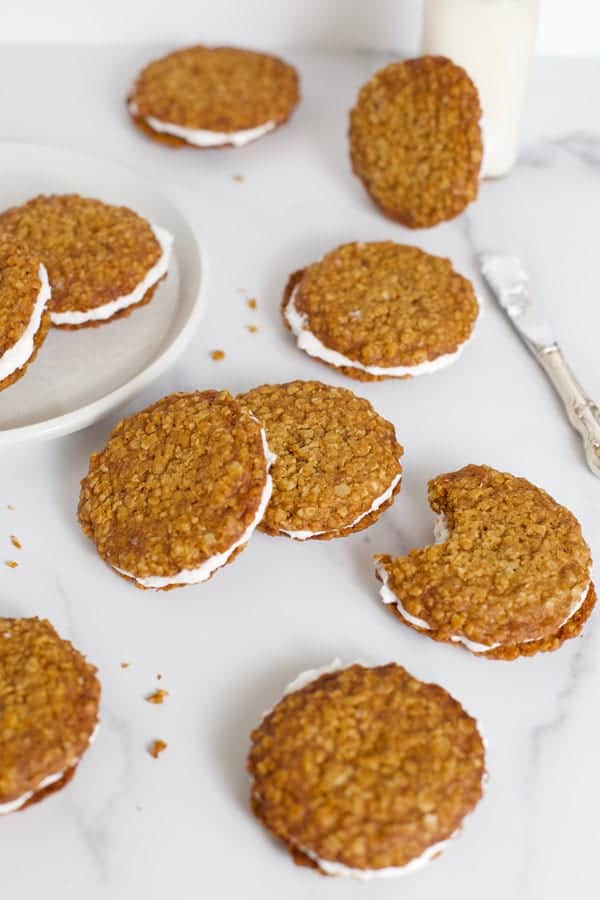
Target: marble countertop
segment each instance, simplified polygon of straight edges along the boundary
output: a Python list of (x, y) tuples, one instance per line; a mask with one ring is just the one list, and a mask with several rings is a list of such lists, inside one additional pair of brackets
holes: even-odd
[[(0, 53), (1, 139), (67, 145), (128, 163), (151, 177), (182, 205), (201, 228), (209, 262), (208, 313), (182, 361), (128, 407), (131, 411), (172, 390), (219, 387), (237, 391), (268, 381), (316, 378), (353, 387), (394, 423), (406, 450), (404, 487), (393, 508), (372, 529), (344, 540), (301, 544), (257, 534), (239, 559), (206, 584), (166, 594), (135, 591), (101, 563), (75, 521), (78, 487), (90, 453), (102, 446), (117, 414), (84, 432), (50, 443), (1, 451), (0, 552), (11, 559), (10, 532), (23, 541), (18, 570), (0, 565), (0, 609), (3, 615), (45, 615), (98, 665), (103, 687), (102, 728), (70, 787), (35, 808), (0, 819), (0, 884), (9, 900), (182, 897), (382, 898), (488, 900), (589, 900), (598, 896), (600, 704), (600, 623), (593, 617), (583, 636), (553, 653), (511, 663), (482, 661), (457, 648), (434, 644), (396, 622), (378, 602), (371, 554), (403, 551), (430, 541), (432, 518), (425, 499), (428, 478), (474, 461), (530, 477), (577, 513), (593, 551), (600, 547), (600, 484), (584, 466), (581, 449), (545, 379), (483, 289), (474, 267), (474, 253), (485, 248), (520, 253), (573, 366), (590, 393), (600, 399), (598, 252), (600, 186), (600, 61), (540, 58), (534, 69), (519, 164), (508, 179), (482, 184), (479, 200), (461, 218), (428, 231), (410, 232), (381, 218), (348, 168), (345, 119), (358, 87), (386, 58), (374, 55), (289, 53), (302, 72), (304, 101), (288, 127), (245, 150), (208, 154), (169, 151), (144, 139), (129, 124), (122, 100), (138, 67), (159, 48), (4, 47)], [(423, 871), (399, 882), (348, 883), (296, 868), (249, 814), (245, 760), (250, 730), (297, 672), (337, 657), (378, 663), (396, 659), (421, 679), (442, 683), (478, 718), (489, 742), (489, 784), (484, 800), (455, 845)], [(476, 280), (486, 306), (476, 339), (457, 364), (443, 373), (403, 383), (349, 383), (296, 351), (278, 320), (278, 303), (286, 275), (344, 240), (386, 238), (409, 242), (451, 258), (460, 271)], [(159, 674), (170, 695), (161, 707), (143, 702)], [(151, 759), (145, 748), (157, 736), (170, 744), (160, 759)], [(227, 351), (222, 363), (208, 357), (215, 347)], [(257, 297), (258, 312), (247, 310), (244, 296)]]

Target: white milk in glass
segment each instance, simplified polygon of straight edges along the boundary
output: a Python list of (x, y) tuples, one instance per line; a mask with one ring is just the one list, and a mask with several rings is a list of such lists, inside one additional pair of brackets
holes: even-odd
[(423, 54), (444, 55), (465, 68), (477, 86), (483, 111), (484, 158), (482, 168), (482, 177), (498, 177), (506, 174), (514, 164), (518, 148), (520, 119), (523, 109), (529, 66), (534, 47), (538, 13), (539, 0), (425, 0), (422, 43)]

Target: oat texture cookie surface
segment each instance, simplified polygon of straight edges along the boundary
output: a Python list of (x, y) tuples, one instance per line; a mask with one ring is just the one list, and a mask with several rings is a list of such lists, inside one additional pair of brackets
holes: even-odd
[(392, 64), (379, 71), (363, 86), (350, 116), (350, 150), (353, 169), (375, 202), (386, 215), (411, 228), (429, 227), (458, 215), (477, 196), (483, 150), (480, 123), (481, 111), (477, 89), (463, 69), (444, 57), (425, 56), (420, 58)]
[(480, 800), (485, 772), (484, 744), (475, 721), (443, 687), (418, 681), (395, 663), (371, 668), (356, 664), (345, 668), (337, 661), (327, 667), (303, 673), (288, 688), (283, 697), (252, 734), (248, 768), (252, 779), (251, 802), (256, 817), (288, 847), (296, 863), (313, 867), (322, 874), (365, 879), (407, 874), (426, 865), (442, 852)]
[(229, 47), (194, 46), (175, 51), (147, 65), (139, 75), (128, 98), (128, 109), (135, 123), (145, 134), (171, 147), (189, 146), (204, 149), (243, 146), (267, 134), (287, 121), (299, 99), (299, 79), (295, 69), (277, 57), (253, 51)]
[(22, 377), (35, 357), (48, 332), (50, 317), (47, 307), (51, 294), (47, 272), (36, 253), (25, 246), (3, 238), (0, 233), (0, 391), (9, 386)]
[(575, 516), (542, 490), (523, 479), (483, 466), (469, 465), (459, 471), (439, 476), (429, 483), (429, 502), (436, 516), (436, 543), (428, 548), (413, 550), (406, 557), (394, 558), (384, 555), (377, 557), (377, 575), (382, 583), (381, 598), (403, 623), (436, 640), (457, 643), (478, 655), (508, 660), (558, 648), (567, 639), (578, 635), (594, 607), (596, 596), (591, 577), (591, 556)]
[(226, 392), (208, 391), (171, 395), (117, 424), (105, 448), (91, 457), (89, 471), (81, 485), (79, 520), (85, 533), (93, 540), (101, 557), (121, 575), (143, 588), (166, 589), (204, 582), (242, 550), (263, 515), (271, 495), (272, 483), (269, 471), (272, 461), (263, 430), (254, 417)]
[(150, 301), (159, 282), (167, 275), (173, 238), (165, 229), (152, 224), (127, 207), (110, 205), (97, 200), (73, 195), (41, 195), (0, 214), (0, 240), (4, 234), (21, 242), (40, 258), (48, 272), (52, 293), (48, 307), (53, 326), (70, 329), (103, 324), (129, 314), (133, 309)]
[(98, 722), (100, 687), (95, 668), (67, 641), (62, 640), (48, 621), (36, 618), (0, 618), (0, 815), (14, 812), (40, 800), (65, 786), (72, 778), (79, 762), (93, 739)]
[(296, 381), (285, 384), (265, 385), (249, 392), (239, 398), (261, 422), (265, 429), (269, 446), (277, 457), (272, 470), (273, 493), (260, 529), (274, 535), (282, 534), (297, 540), (337, 538), (364, 529), (375, 522), (384, 510), (390, 506), (400, 488), (402, 468), (400, 462), (403, 450), (396, 437), (394, 426), (378, 414), (367, 400), (357, 397), (349, 390), (312, 381)]
[(283, 322), (295, 337), (298, 347), (311, 356), (353, 378), (363, 381), (413, 377), (440, 370), (457, 360), (471, 337), (479, 312), (479, 304), (470, 281), (455, 272), (449, 260), (428, 254), (415, 247), (387, 241), (345, 244), (326, 254), (323, 259), (292, 275), (288, 281), (282, 303)]

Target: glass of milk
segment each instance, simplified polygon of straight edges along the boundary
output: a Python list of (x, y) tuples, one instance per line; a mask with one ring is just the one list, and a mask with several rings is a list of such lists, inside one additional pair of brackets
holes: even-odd
[(484, 149), (481, 177), (499, 177), (507, 174), (514, 164), (518, 149), (520, 121), (524, 103), (529, 65), (533, 54), (539, 6), (538, 0), (424, 0), (424, 14), (422, 40), (423, 54), (443, 55), (464, 67), (478, 88), (483, 112), (482, 124)]

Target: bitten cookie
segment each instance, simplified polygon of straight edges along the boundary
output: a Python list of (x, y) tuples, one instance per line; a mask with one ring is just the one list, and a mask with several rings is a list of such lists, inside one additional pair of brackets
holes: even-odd
[(0, 618), (0, 815), (14, 812), (40, 800), (63, 787), (71, 780), (80, 761), (93, 739), (98, 723), (100, 688), (95, 669), (68, 641), (61, 639), (48, 621), (36, 618)]
[(345, 244), (326, 254), (323, 259), (291, 275), (284, 293), (282, 311), (284, 324), (294, 334), (298, 347), (311, 356), (350, 377), (363, 381), (413, 377), (437, 371), (455, 362), (471, 337), (479, 312), (479, 305), (470, 281), (455, 272), (449, 260), (427, 254), (418, 248), (388, 241), (382, 242)]
[(464, 819), (480, 801), (485, 773), (485, 747), (476, 722), (442, 687), (418, 681), (396, 663), (370, 668), (357, 664), (345, 668), (336, 660), (331, 666), (303, 673), (287, 689), (283, 698), (252, 733), (248, 769), (252, 778), (251, 801), (255, 816), (286, 845), (296, 863), (316, 868), (321, 874), (363, 879), (405, 875), (422, 867), (439, 855), (459, 832)]
[(575, 516), (545, 492), (524, 479), (483, 466), (469, 465), (459, 471), (439, 476), (429, 483), (429, 502), (436, 515), (436, 544), (395, 559), (385, 555), (376, 557), (383, 603), (404, 623), (435, 640), (461, 644), (476, 655), (508, 660), (558, 648), (565, 640), (577, 636), (594, 607), (596, 596), (591, 577), (591, 556)]
[(188, 146), (205, 149), (243, 146), (269, 133), (287, 121), (299, 100), (299, 79), (295, 69), (277, 57), (262, 53), (230, 47), (193, 46), (175, 51), (145, 67), (139, 75), (127, 101), (129, 113), (137, 126), (155, 140), (172, 147)]
[(117, 424), (104, 450), (91, 457), (88, 475), (82, 480), (78, 518), (85, 533), (93, 540), (101, 557), (121, 575), (143, 588), (166, 589), (207, 581), (215, 571), (230, 562), (244, 548), (264, 514), (271, 495), (272, 485), (269, 469), (273, 460), (262, 429), (254, 417), (226, 392), (206, 391), (171, 395)]
[(47, 305), (51, 296), (51, 290), (46, 269), (36, 254), (23, 245), (4, 239), (0, 233), (0, 390), (5, 389), (22, 377), (35, 357), (48, 332), (50, 321)]
[(265, 385), (240, 396), (240, 401), (252, 411), (264, 426), (269, 444), (277, 458), (272, 470), (273, 490), (271, 499), (259, 528), (273, 535), (284, 535), (297, 540), (338, 538), (362, 530), (375, 522), (384, 510), (390, 506), (400, 488), (402, 468), (400, 462), (403, 450), (396, 437), (394, 426), (378, 414), (367, 400), (358, 397), (348, 390), (312, 381), (295, 381), (285, 384)]
[(429, 227), (456, 216), (477, 197), (483, 151), (480, 124), (481, 110), (477, 89), (465, 71), (445, 57), (427, 56), (392, 64), (379, 71), (363, 86), (350, 116), (350, 152), (353, 169), (379, 208), (388, 216), (411, 228)]
[(48, 271), (53, 294), (48, 305), (52, 325), (68, 329), (99, 325), (130, 314), (133, 309), (149, 302), (158, 284), (167, 275), (173, 239), (166, 230), (150, 223), (128, 208), (109, 205), (97, 200), (74, 195), (40, 195), (0, 214), (0, 237), (9, 236), (27, 245), (31, 252), (40, 257)]

